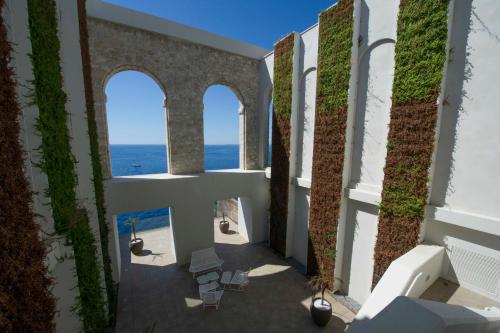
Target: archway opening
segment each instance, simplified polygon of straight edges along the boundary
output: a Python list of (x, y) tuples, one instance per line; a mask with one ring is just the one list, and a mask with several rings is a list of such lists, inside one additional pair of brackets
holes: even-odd
[(105, 88), (106, 100), (106, 109), (108, 136), (111, 170), (112, 176), (123, 176), (162, 173), (168, 172), (168, 163), (167, 134), (165, 102), (166, 97), (162, 89), (152, 77), (141, 72), (133, 70), (127, 70), (115, 74), (108, 80)]
[(203, 115), (204, 127), (204, 156), (205, 170), (232, 169), (243, 167), (241, 160), (242, 156), (241, 152), (244, 144), (241, 138), (243, 113), (242, 104), (238, 97), (231, 88), (223, 85), (212, 85), (206, 91), (204, 95), (204, 111)]

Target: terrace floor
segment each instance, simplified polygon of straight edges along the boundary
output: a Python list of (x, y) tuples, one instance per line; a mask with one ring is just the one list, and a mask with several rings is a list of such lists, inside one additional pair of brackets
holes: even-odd
[(449, 304), (466, 306), (478, 309), (483, 309), (487, 307), (495, 307), (500, 308), (500, 303), (497, 302), (459, 285), (449, 281), (440, 278), (422, 294), (420, 298)]
[(204, 311), (198, 296), (197, 285), (185, 266), (176, 266), (171, 247), (171, 241), (168, 227), (138, 233), (145, 243), (143, 256), (135, 256), (130, 254), (127, 243), (130, 237), (122, 235), (120, 242), (122, 261), (121, 283), (119, 288), (116, 332), (140, 332), (155, 324), (155, 332), (301, 332), (344, 331), (347, 323), (352, 321), (354, 314), (341, 304), (329, 298), (333, 305), (334, 316), (326, 328), (321, 329), (315, 326), (309, 315), (310, 292), (306, 285), (306, 278), (277, 255), (264, 244), (248, 244), (236, 231), (238, 226), (231, 223), (231, 234), (221, 234), (218, 229), (218, 221), (214, 222), (216, 252), (225, 261), (223, 270), (247, 269), (251, 267), (250, 284), (245, 292), (225, 292), (218, 311), (213, 308), (208, 308)]

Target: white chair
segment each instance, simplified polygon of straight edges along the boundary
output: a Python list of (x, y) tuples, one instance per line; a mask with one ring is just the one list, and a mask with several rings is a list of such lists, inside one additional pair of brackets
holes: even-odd
[(203, 302), (203, 308), (205, 311), (205, 307), (213, 306), (214, 307), (218, 310), (222, 296), (224, 292), (223, 290), (217, 290), (213, 291), (203, 292), (201, 295), (201, 299)]
[(219, 274), (216, 272), (213, 271), (203, 275), (198, 275), (196, 278), (197, 281), (199, 285), (210, 283), (210, 282), (219, 280)]
[(232, 278), (232, 271), (224, 271), (222, 274), (222, 276), (220, 282), (222, 286), (224, 289), (228, 288), (231, 282)]
[(214, 281), (206, 284), (199, 285), (199, 291), (200, 299), (201, 299), (203, 294), (207, 292), (216, 290), (220, 287), (219, 286), (218, 282)]
[(239, 291), (243, 290), (243, 288), (249, 285), (249, 281), (248, 276), (251, 270), (250, 268), (248, 271), (244, 272), (240, 270), (236, 270), (234, 275), (229, 285), (229, 289)]

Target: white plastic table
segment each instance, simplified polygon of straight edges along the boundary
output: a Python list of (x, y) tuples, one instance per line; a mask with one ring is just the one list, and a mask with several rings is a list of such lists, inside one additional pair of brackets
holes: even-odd
[(219, 278), (219, 274), (216, 272), (211, 272), (206, 274), (198, 276), (196, 279), (197, 279), (197, 281), (200, 285), (210, 283), (208, 282), (217, 281)]

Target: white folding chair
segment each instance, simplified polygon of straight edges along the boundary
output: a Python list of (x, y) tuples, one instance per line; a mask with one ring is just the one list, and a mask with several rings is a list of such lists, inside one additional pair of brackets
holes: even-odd
[(244, 272), (240, 270), (236, 270), (234, 275), (229, 285), (229, 289), (239, 291), (243, 290), (244, 287), (248, 286), (250, 281), (249, 280), (248, 276), (251, 270), (250, 268), (248, 271)]
[(209, 291), (201, 293), (201, 299), (203, 302), (203, 308), (205, 311), (205, 307), (213, 306), (214, 307), (218, 310), (222, 296), (224, 292), (223, 290), (217, 290), (213, 291)]

